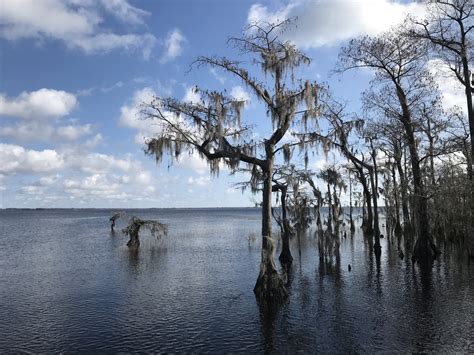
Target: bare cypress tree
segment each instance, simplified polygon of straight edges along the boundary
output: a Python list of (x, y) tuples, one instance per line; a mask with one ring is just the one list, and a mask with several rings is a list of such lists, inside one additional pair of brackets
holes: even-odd
[(424, 61), (426, 50), (420, 43), (406, 36), (404, 31), (395, 29), (390, 32), (374, 37), (365, 36), (351, 41), (340, 53), (339, 70), (343, 71), (355, 68), (371, 68), (375, 74), (375, 78), (372, 82), (371, 102), (389, 113), (403, 125), (405, 138), (408, 144), (410, 163), (413, 177), (414, 193), (414, 209), (418, 237), (413, 252), (413, 260), (431, 260), (438, 252), (430, 233), (427, 199), (421, 168), (415, 128), (416, 118), (422, 102), (428, 98), (432, 97), (434, 86), (432, 79), (424, 66)]
[[(410, 33), (414, 38), (426, 40), (433, 46), (433, 54), (447, 63), (454, 75), (465, 88), (466, 102), (470, 133), (471, 137), (474, 136), (474, 116), (472, 95), (474, 91), (473, 73), (472, 68), (474, 57), (474, 44), (473, 40), (474, 24), (474, 2), (471, 0), (427, 0), (428, 15), (422, 19), (411, 19), (416, 26), (411, 29)], [(474, 140), (471, 139), (471, 156), (474, 156)], [(471, 171), (470, 179), (473, 180), (472, 167)]]
[(211, 173), (218, 173), (220, 163), (224, 163), (233, 170), (238, 169), (240, 162), (246, 163), (253, 176), (261, 176), (263, 180), (262, 203), (262, 247), (260, 271), (254, 290), (258, 300), (278, 301), (286, 297), (287, 292), (276, 268), (273, 257), (272, 226), (272, 179), (275, 157), (278, 153), (290, 149), (280, 142), (291, 126), (300, 124), (303, 128), (313, 119), (317, 119), (317, 108), (315, 103), (318, 91), (316, 83), (294, 79), (294, 70), (302, 65), (310, 63), (310, 59), (297, 49), (292, 43), (282, 41), (278, 36), (289, 24), (288, 20), (275, 24), (257, 24), (250, 27), (243, 37), (230, 39), (230, 43), (234, 44), (242, 55), (250, 56), (253, 63), (262, 70), (268, 80), (262, 81), (252, 75), (242, 62), (222, 57), (201, 57), (196, 60), (197, 65), (207, 65), (231, 74), (241, 81), (265, 106), (270, 125), (271, 134), (258, 141), (250, 137), (251, 126), (241, 124), (241, 112), (244, 102), (227, 97), (223, 92), (200, 90), (202, 100), (197, 103), (185, 103), (173, 98), (155, 98), (152, 102), (144, 103), (142, 107), (142, 113), (145, 118), (154, 119), (160, 127), (160, 132), (153, 138), (148, 141), (146, 152), (161, 161), (164, 152), (177, 159), (184, 150), (195, 151), (209, 162)]
[(474, 91), (474, 74), (472, 69), (474, 58), (474, 2), (470, 0), (427, 0), (428, 15), (423, 19), (411, 19), (416, 26), (410, 31), (410, 35), (417, 39), (427, 40), (433, 47), (433, 54), (448, 64), (454, 75), (463, 86), (465, 91), (470, 137), (470, 155), (468, 173), (471, 181), (470, 188), (470, 236), (468, 240), (468, 253), (474, 257), (474, 168), (473, 163), (474, 149), (474, 111), (472, 95)]
[(363, 188), (364, 204), (367, 208), (364, 209), (363, 224), (362, 226), (364, 233), (368, 238), (371, 245), (373, 244), (375, 253), (380, 256), (381, 250), (379, 234), (375, 234), (375, 244), (373, 243), (374, 231), (378, 230), (373, 223), (378, 220), (373, 216), (377, 212), (373, 208), (375, 182), (374, 175), (374, 167), (370, 164), (366, 162), (364, 155), (359, 153), (354, 145), (349, 142), (349, 138), (352, 131), (356, 131), (362, 137), (363, 133), (364, 120), (359, 119), (349, 120), (345, 120), (344, 117), (346, 115), (344, 106), (330, 97), (330, 95), (325, 95), (322, 104), (321, 115), (326, 119), (329, 124), (329, 128), (324, 134), (320, 132), (312, 132), (300, 135), (300, 138), (304, 141), (314, 141), (321, 142), (325, 150), (332, 148), (338, 149), (353, 165), (356, 176)]
[(299, 187), (308, 181), (314, 173), (306, 169), (299, 169), (294, 165), (278, 166), (275, 171), (273, 178), (273, 191), (277, 191), (280, 195), (281, 215), (274, 212), (274, 216), (282, 231), (282, 250), (279, 259), (282, 264), (287, 264), (291, 263), (293, 259), (290, 248), (290, 240), (294, 235), (296, 230), (298, 238), (309, 228), (313, 219), (313, 215), (312, 210), (314, 206), (314, 199)]

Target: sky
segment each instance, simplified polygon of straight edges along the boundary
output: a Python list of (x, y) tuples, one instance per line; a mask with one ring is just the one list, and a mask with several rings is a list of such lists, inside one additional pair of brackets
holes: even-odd
[[(186, 101), (195, 99), (194, 86), (214, 90), (226, 90), (230, 95), (247, 101), (243, 114), (244, 119), (256, 125), (256, 133), (264, 131), (263, 125), (268, 122), (265, 111), (239, 80), (223, 72), (205, 67), (191, 67), (192, 60), (201, 55), (223, 55), (233, 58), (241, 58), (241, 54), (227, 44), (228, 37), (239, 37), (250, 23), (297, 17), (297, 26), (284, 35), (312, 58), (312, 62), (303, 74), (310, 79), (329, 84), (333, 91), (354, 111), (360, 110), (360, 95), (371, 79), (371, 72), (361, 71), (340, 75), (332, 74), (340, 47), (352, 38), (366, 34), (378, 34), (404, 18), (407, 13), (423, 14), (423, 6), (417, 3), (382, 0), (351, 1), (309, 0), (271, 1), (241, 0), (0, 0), (0, 208), (24, 208), (53, 207), (67, 208), (230, 207), (253, 206), (258, 199), (247, 192), (242, 193), (233, 186), (245, 177), (231, 175), (224, 168), (218, 176), (211, 176), (206, 162), (195, 155), (184, 154), (180, 160), (172, 163), (167, 159), (157, 164), (153, 158), (144, 154), (143, 141), (153, 133), (153, 122), (139, 119), (137, 106), (155, 96), (174, 97)], [(313, 154), (309, 166), (316, 170), (338, 157)], [(459, 98), (443, 80), (446, 99), (455, 104)]]

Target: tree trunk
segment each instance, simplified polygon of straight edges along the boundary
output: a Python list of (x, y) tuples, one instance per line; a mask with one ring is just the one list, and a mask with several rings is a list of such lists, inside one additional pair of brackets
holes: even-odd
[(395, 235), (396, 236), (398, 241), (402, 233), (402, 230), (400, 220), (400, 216), (399, 195), (399, 191), (397, 182), (396, 178), (396, 174), (394, 165), (392, 165), (391, 170), (391, 175), (393, 182), (395, 209), (395, 227), (394, 231)]
[(333, 230), (332, 226), (333, 218), (332, 199), (330, 187), (329, 183), (327, 184), (328, 192), (328, 221), (327, 232), (331, 235), (333, 234)]
[(474, 167), (474, 113), (472, 95), (473, 89), (471, 86), (471, 81), (469, 69), (469, 65), (467, 57), (464, 48), (462, 60), (463, 68), (463, 74), (465, 82), (465, 90), (467, 107), (468, 113), (471, 147), (470, 162), (468, 159), (468, 163), (470, 166), (469, 173), (470, 185), (470, 227), (468, 231), (467, 249), (469, 257), (474, 257), (474, 173), (473, 175)]
[(141, 226), (139, 224), (135, 223), (131, 226), (130, 231), (130, 238), (127, 244), (127, 246), (134, 249), (138, 248), (140, 244), (139, 237), (139, 230)]
[(273, 256), (274, 248), (274, 244), (272, 238), (272, 224), (271, 205), (272, 183), (273, 159), (273, 146), (266, 146), (267, 158), (265, 167), (262, 169), (264, 177), (262, 203), (262, 246), (260, 270), (259, 275), (254, 288), (254, 292), (258, 300), (267, 303), (278, 303), (287, 297), (287, 291), (281, 278), (276, 268)]
[(370, 169), (369, 172), (371, 184), (372, 194), (374, 209), (374, 233), (375, 239), (374, 248), (374, 252), (380, 256), (381, 252), (380, 237), (379, 216), (378, 205), (378, 185), (376, 157), (376, 152), (373, 146), (372, 140), (371, 139), (372, 153), (373, 169)]
[(353, 213), (352, 194), (352, 181), (351, 176), (349, 171), (349, 187), (350, 191), (349, 196), (349, 202), (350, 206), (349, 210), (350, 226), (350, 232), (352, 236), (355, 232), (355, 227), (353, 219)]
[(401, 203), (402, 207), (403, 221), (403, 226), (405, 238), (411, 239), (412, 233), (412, 228), (409, 209), (408, 206), (408, 201), (407, 184), (402, 164), (401, 147), (398, 146), (398, 143), (395, 143), (394, 148), (395, 153), (394, 156), (399, 176), (400, 180)]
[(439, 253), (433, 242), (430, 234), (427, 201), (425, 194), (416, 142), (411, 116), (405, 94), (402, 88), (397, 83), (397, 93), (402, 110), (401, 122), (403, 124), (408, 145), (412, 170), (414, 190), (414, 210), (416, 218), (417, 232), (418, 235), (413, 252), (413, 261), (424, 261), (431, 260)]
[(363, 191), (367, 208), (367, 224), (363, 234), (367, 235), (372, 241), (373, 235), (373, 212), (372, 207), (371, 196), (367, 183), (365, 176), (362, 174), (361, 182), (363, 187)]
[(282, 217), (283, 228), (282, 241), (282, 249), (280, 254), (279, 259), (282, 264), (292, 264), (293, 259), (290, 248), (290, 244), (291, 230), (287, 216), (286, 204), (287, 188), (285, 185), (281, 190), (281, 195)]

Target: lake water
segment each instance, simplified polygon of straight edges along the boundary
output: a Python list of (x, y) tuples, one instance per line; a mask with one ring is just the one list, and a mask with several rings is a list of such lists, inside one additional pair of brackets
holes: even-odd
[(381, 263), (377, 263), (361, 235), (341, 240), (341, 261), (319, 261), (316, 238), (310, 235), (292, 241), (293, 264), (289, 274), (289, 300), (277, 310), (259, 309), (252, 290), (259, 271), (260, 238), (249, 242), (248, 234), (260, 234), (260, 211), (256, 209), (158, 209), (127, 211), (143, 218), (158, 219), (169, 225), (169, 234), (159, 242), (144, 234), (139, 253), (130, 252), (126, 246), (127, 238), (120, 233), (110, 235), (109, 224), (110, 210), (0, 210), (0, 352), (89, 352), (93, 351), (230, 352), (379, 352), (474, 352), (474, 263), (459, 262), (459, 252), (446, 250), (430, 269), (412, 265), (409, 257), (399, 259), (396, 246), (383, 238)]

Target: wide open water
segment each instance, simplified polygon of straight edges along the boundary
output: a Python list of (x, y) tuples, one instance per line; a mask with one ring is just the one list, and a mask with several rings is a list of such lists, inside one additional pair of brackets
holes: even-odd
[[(88, 352), (92, 351), (231, 352), (371, 352), (384, 351), (407, 352), (432, 351), (442, 353), (453, 352), (474, 353), (474, 263), (459, 262), (459, 252), (445, 250), (430, 270), (413, 266), (409, 257), (399, 260), (395, 243), (382, 239), (382, 257), (379, 266), (361, 235), (341, 240), (341, 260), (320, 261), (315, 238), (310, 235), (292, 241), (293, 264), (288, 277), (291, 283), (289, 301), (277, 311), (259, 308), (252, 290), (258, 274), (260, 253), (260, 209), (156, 209), (127, 211), (143, 218), (158, 219), (169, 225), (169, 234), (159, 242), (144, 234), (139, 253), (130, 252), (126, 246), (127, 238), (119, 232), (114, 236), (109, 231), (110, 210), (0, 210), (0, 352)], [(247, 238), (252, 232), (258, 236), (253, 242)]]

